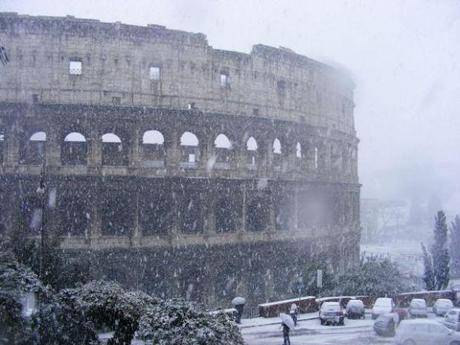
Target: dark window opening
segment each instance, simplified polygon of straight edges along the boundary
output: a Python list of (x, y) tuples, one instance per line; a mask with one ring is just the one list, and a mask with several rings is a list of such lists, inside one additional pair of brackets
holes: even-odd
[(102, 165), (116, 166), (127, 165), (128, 163), (128, 152), (127, 145), (123, 145), (120, 137), (113, 133), (107, 133), (102, 136)]
[(46, 142), (47, 138), (46, 133), (42, 131), (39, 131), (34, 133), (29, 137), (27, 141), (22, 143), (22, 147), (20, 157), (20, 162), (24, 164), (39, 165), (43, 164), (45, 160), (46, 150)]
[(164, 137), (162, 133), (158, 131), (154, 130), (149, 130), (144, 132), (142, 142), (142, 155), (143, 165), (146, 167), (163, 167), (166, 154), (164, 146)]
[(61, 227), (61, 233), (65, 236), (86, 236), (89, 226), (90, 216), (90, 212), (87, 201), (84, 194), (77, 192), (67, 193), (62, 195), (58, 207), (60, 215)]
[(249, 195), (247, 201), (246, 223), (246, 227), (248, 231), (252, 231), (256, 232), (260, 231), (264, 231), (268, 228), (270, 221), (269, 222), (270, 217), (269, 212), (271, 203), (270, 202), (270, 196), (266, 193), (254, 193), (253, 195)]
[(242, 201), (242, 197), (240, 192), (236, 190), (226, 189), (222, 191), (219, 191), (215, 206), (215, 212), (216, 232), (232, 232), (237, 231), (240, 225), (239, 220), (241, 216)]
[(139, 211), (139, 222), (143, 236), (156, 235), (162, 235), (167, 234), (170, 230), (175, 218), (173, 203), (172, 194), (168, 192), (154, 192), (150, 191), (141, 197)]
[(62, 164), (67, 165), (86, 165), (87, 161), (87, 142), (85, 137), (81, 133), (77, 132), (71, 132), (64, 138), (64, 142), (61, 148), (61, 160)]
[(203, 218), (204, 214), (204, 198), (203, 193), (199, 191), (192, 190), (190, 191), (183, 191), (179, 193), (179, 228), (182, 232), (189, 233), (197, 233), (202, 232), (204, 226), (204, 222)]
[(129, 192), (109, 191), (103, 196), (101, 208), (102, 220), (102, 235), (110, 235), (117, 236), (128, 235), (133, 224), (133, 205), (135, 204), (129, 197), (131, 194)]

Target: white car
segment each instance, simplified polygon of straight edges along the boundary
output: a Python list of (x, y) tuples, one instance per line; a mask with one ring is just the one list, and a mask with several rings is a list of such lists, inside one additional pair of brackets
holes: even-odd
[(458, 308), (453, 308), (448, 312), (446, 314), (444, 320), (444, 324), (449, 328), (456, 331), (460, 331), (460, 309)]
[(426, 302), (424, 299), (412, 299), (409, 306), (408, 312), (411, 318), (415, 318), (420, 317), (427, 318), (428, 314)]
[(433, 306), (433, 312), (438, 316), (445, 316), (445, 315), (448, 311), (454, 307), (453, 302), (449, 299), (437, 299), (434, 305)]
[(375, 320), (380, 315), (393, 312), (395, 305), (392, 299), (393, 298), (380, 297), (382, 298), (377, 298), (372, 309), (372, 319)]
[(460, 345), (460, 334), (449, 329), (438, 321), (427, 319), (417, 319), (413, 320), (402, 320), (396, 331), (395, 344), (400, 345)]

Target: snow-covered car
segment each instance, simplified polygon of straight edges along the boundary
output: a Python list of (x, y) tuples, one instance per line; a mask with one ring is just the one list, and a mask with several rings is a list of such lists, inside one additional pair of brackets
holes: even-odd
[(427, 318), (428, 314), (426, 302), (424, 299), (412, 299), (409, 306), (408, 311), (410, 317), (413, 318), (418, 318), (416, 317), (423, 318)]
[(391, 337), (395, 335), (395, 331), (397, 322), (395, 322), (395, 317), (394, 313), (385, 313), (387, 314), (383, 314), (379, 315), (374, 323), (373, 328), (376, 334), (380, 336), (387, 337)]
[(375, 320), (379, 315), (393, 312), (395, 305), (392, 299), (393, 298), (382, 297), (381, 298), (377, 298), (372, 309), (372, 319)]
[(429, 345), (460, 345), (460, 334), (449, 329), (438, 321), (427, 319), (415, 319), (413, 320), (403, 320), (397, 330), (396, 329), (395, 344), (400, 345), (420, 345), (424, 344)]
[(345, 315), (339, 302), (325, 302), (320, 306), (319, 317), (321, 325), (330, 324), (340, 325), (344, 325), (344, 319)]
[(346, 316), (351, 319), (360, 318), (365, 318), (365, 309), (364, 304), (361, 300), (355, 299), (350, 299), (347, 304), (346, 307)]
[(444, 319), (444, 324), (449, 328), (456, 331), (460, 331), (460, 308), (454, 308), (447, 312)]
[(438, 316), (445, 316), (448, 311), (454, 307), (453, 302), (449, 299), (437, 299), (434, 305), (433, 306), (433, 312)]

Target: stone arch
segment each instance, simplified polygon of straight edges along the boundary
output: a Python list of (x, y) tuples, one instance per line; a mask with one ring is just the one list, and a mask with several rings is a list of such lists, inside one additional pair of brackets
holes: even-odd
[(200, 155), (199, 140), (197, 136), (193, 133), (189, 131), (184, 131), (180, 138), (181, 154), (181, 166), (188, 168), (192, 168), (196, 167), (200, 159)]
[(256, 140), (253, 136), (251, 136), (247, 139), (246, 143), (246, 147), (247, 165), (249, 169), (255, 169), (257, 165), (258, 148), (258, 144)]
[(281, 170), (282, 162), (282, 158), (283, 148), (281, 142), (279, 138), (275, 138), (272, 145), (272, 154), (273, 152), (272, 159), (272, 165), (275, 170), (279, 171)]
[(301, 159), (303, 158), (303, 155), (302, 146), (300, 142), (297, 142), (295, 148), (295, 152), (296, 158)]
[(164, 144), (165, 140), (163, 135), (160, 131), (156, 130), (147, 130), (143, 133), (141, 149), (142, 153), (142, 162), (143, 166), (150, 167), (163, 167), (165, 163), (165, 149)]
[(123, 165), (127, 165), (128, 161), (128, 152), (127, 145), (123, 145), (121, 137), (113, 132), (106, 132), (101, 136), (102, 146), (102, 165), (117, 166)]
[(85, 136), (80, 132), (73, 131), (67, 134), (64, 138), (63, 143), (61, 147), (61, 160), (62, 164), (67, 165), (86, 165), (87, 159), (87, 141)]
[(45, 162), (46, 152), (46, 146), (47, 136), (46, 132), (42, 130), (33, 131), (31, 135), (26, 135), (25, 141), (22, 142), (22, 146), (20, 158), (21, 163), (28, 164), (36, 165), (40, 165)]
[(215, 157), (215, 162), (214, 167), (219, 169), (226, 169), (230, 168), (232, 157), (232, 151), (233, 145), (229, 138), (225, 134), (221, 133), (216, 136), (214, 143)]

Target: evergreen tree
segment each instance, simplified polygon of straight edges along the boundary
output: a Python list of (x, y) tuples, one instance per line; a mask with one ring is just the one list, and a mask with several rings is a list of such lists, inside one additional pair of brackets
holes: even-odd
[(431, 254), (427, 249), (423, 243), (421, 244), (423, 253), (424, 269), (424, 275), (423, 279), (427, 290), (434, 290), (435, 288), (435, 283), (436, 285), (435, 278), (433, 268), (433, 263)]
[(454, 220), (451, 224), (450, 235), (450, 246), (451, 266), (454, 275), (460, 276), (460, 217), (457, 215)]
[(443, 211), (438, 211), (438, 212), (435, 218), (434, 239), (434, 242), (431, 249), (431, 253), (433, 260), (433, 269), (435, 280), (435, 289), (440, 290), (445, 288), (448, 286), (449, 278), (449, 262), (450, 260), (447, 245), (447, 238), (448, 230), (446, 221), (446, 217)]

